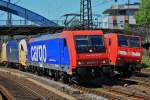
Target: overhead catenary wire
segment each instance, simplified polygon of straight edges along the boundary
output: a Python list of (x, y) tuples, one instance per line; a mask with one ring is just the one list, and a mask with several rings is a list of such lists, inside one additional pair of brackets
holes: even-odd
[(101, 8), (102, 5), (103, 7), (103, 5), (108, 3), (109, 2), (113, 2), (115, 0), (103, 0), (103, 1), (97, 4), (92, 6), (93, 8), (93, 13), (98, 13), (96, 12), (100, 13), (100, 9), (98, 9), (98, 7)]
[(92, 6), (94, 8), (106, 3), (113, 1), (114, 0), (103, 0), (103, 1)]

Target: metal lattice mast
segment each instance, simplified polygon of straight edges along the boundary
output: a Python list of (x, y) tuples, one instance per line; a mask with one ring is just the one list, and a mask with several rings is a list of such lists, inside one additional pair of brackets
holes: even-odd
[(81, 24), (84, 29), (91, 29), (93, 25), (92, 16), (92, 7), (91, 0), (80, 0), (80, 18)]

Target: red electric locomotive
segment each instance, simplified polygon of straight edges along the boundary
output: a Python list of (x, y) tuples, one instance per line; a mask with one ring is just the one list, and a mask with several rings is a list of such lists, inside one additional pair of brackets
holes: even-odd
[(66, 40), (68, 47), (70, 55), (70, 74), (71, 74), (77, 78), (85, 79), (89, 77), (91, 77), (87, 75), (91, 75), (100, 77), (101, 74), (107, 72), (113, 72), (113, 70), (112, 66), (108, 66), (109, 62), (107, 53), (106, 52), (106, 48), (104, 42), (104, 35), (102, 31), (98, 30), (84, 30), (82, 31), (64, 31), (61, 35), (62, 38), (66, 38)]
[(141, 69), (142, 65), (141, 67), (142, 59), (142, 53), (141, 38), (140, 36), (126, 35), (124, 34), (110, 33), (106, 35), (105, 36), (105, 40), (108, 53), (111, 64), (115, 65), (115, 70), (124, 75), (132, 75), (132, 72), (137, 70)]

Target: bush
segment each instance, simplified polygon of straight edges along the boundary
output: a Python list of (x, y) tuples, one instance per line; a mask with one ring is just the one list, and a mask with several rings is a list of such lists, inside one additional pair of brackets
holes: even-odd
[(144, 65), (144, 67), (149, 67), (150, 69), (150, 57), (146, 55), (143, 55), (142, 60), (142, 61)]

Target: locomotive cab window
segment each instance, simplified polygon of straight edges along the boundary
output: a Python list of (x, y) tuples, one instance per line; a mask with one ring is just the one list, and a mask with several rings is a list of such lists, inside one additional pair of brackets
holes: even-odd
[(119, 36), (118, 37), (118, 46), (123, 46), (128, 47), (129, 43), (129, 38), (127, 36), (123, 36), (121, 35)]
[(132, 48), (136, 47), (134, 48), (139, 48), (140, 46), (140, 39), (137, 37), (131, 37), (130, 40), (130, 47)]
[(97, 51), (97, 53), (101, 52), (105, 52), (104, 42), (102, 41), (104, 41), (102, 36), (96, 35), (84, 35), (80, 36), (75, 36), (74, 38), (76, 46), (76, 49), (77, 53), (96, 53)]
[(64, 41), (64, 47), (67, 47), (67, 42), (65, 38)]

